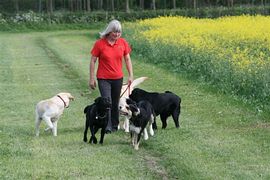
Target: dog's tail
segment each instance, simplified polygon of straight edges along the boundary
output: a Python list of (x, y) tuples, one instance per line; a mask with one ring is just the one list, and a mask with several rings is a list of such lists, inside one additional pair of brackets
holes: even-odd
[(86, 106), (84, 110), (84, 114), (86, 114), (90, 106)]
[(137, 86), (143, 82), (147, 79), (149, 78), (147, 77), (141, 77), (136, 79), (132, 82), (131, 87), (132, 89)]

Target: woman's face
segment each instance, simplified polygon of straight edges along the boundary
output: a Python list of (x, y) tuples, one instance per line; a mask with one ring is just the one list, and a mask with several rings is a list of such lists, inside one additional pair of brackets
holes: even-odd
[(109, 34), (109, 38), (112, 40), (117, 40), (119, 37), (120, 39), (121, 33), (122, 32), (118, 31), (116, 32), (110, 32)]

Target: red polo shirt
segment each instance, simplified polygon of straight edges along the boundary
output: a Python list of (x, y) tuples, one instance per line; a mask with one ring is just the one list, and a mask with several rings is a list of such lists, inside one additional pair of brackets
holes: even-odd
[(124, 56), (131, 52), (131, 49), (127, 42), (124, 38), (118, 38), (114, 45), (110, 45), (106, 39), (104, 38), (100, 38), (102, 39), (97, 40), (93, 47), (92, 51), (91, 49), (91, 54), (96, 57), (98, 57), (98, 61), (97, 78), (102, 79), (119, 79), (123, 77), (122, 65), (122, 61)]

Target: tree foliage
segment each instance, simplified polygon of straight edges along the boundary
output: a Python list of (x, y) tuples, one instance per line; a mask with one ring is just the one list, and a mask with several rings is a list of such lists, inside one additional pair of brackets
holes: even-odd
[(69, 11), (73, 12), (86, 11), (88, 12), (93, 11), (120, 11), (127, 12), (141, 10), (171, 9), (182, 8), (190, 8), (213, 7), (218, 7), (223, 6), (228, 7), (232, 7), (237, 5), (246, 6), (263, 5), (261, 6), (269, 5), (270, 1), (266, 0), (0, 0), (0, 12), (13, 13), (29, 11), (30, 10), (35, 12), (44, 13), (51, 13), (55, 11)]

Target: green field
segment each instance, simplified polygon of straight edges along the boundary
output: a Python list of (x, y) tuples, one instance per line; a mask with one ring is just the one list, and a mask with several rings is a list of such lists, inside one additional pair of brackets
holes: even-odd
[[(129, 135), (121, 131), (105, 136), (104, 145), (93, 145), (83, 142), (83, 135), (85, 118), (83, 112), (84, 107), (89, 104), (99, 95), (98, 90), (89, 91), (88, 86), (89, 52), (95, 39), (97, 31), (59, 31), (55, 32), (31, 33), (0, 33), (0, 93), (2, 97), (0, 103), (0, 112), (1, 116), (0, 125), (0, 179), (246, 179), (270, 179), (270, 130), (269, 117), (264, 118), (232, 98), (209, 91), (205, 86), (186, 79), (179, 74), (167, 71), (147, 63), (147, 56), (143, 61), (136, 53), (132, 54), (135, 77), (146, 76), (150, 78), (139, 86), (145, 90), (162, 92), (168, 89), (182, 97), (182, 111), (180, 119), (181, 129), (175, 129), (172, 119), (168, 119), (168, 128), (162, 131), (159, 117), (157, 120), (159, 129), (155, 132), (155, 136), (146, 141), (141, 142), (139, 152), (131, 148)], [(40, 137), (34, 137), (34, 114), (35, 104), (42, 99), (49, 98), (62, 91), (67, 91), (75, 96), (75, 100), (65, 111), (58, 124), (58, 136), (54, 137), (49, 133), (41, 131)], [(41, 130), (45, 128), (46, 124), (42, 123)]]

